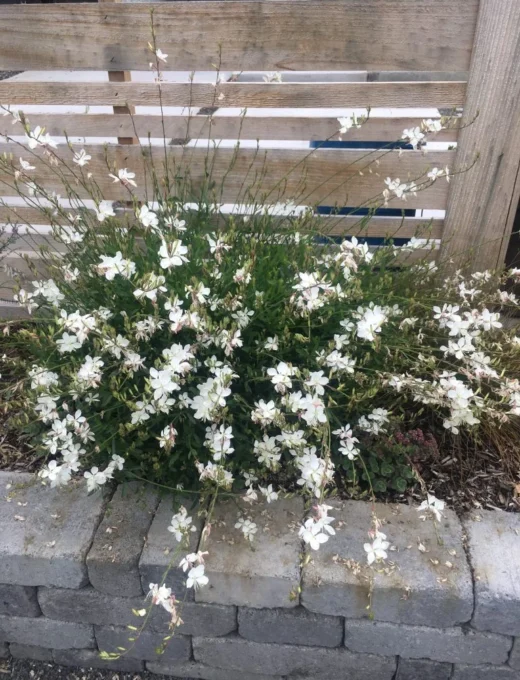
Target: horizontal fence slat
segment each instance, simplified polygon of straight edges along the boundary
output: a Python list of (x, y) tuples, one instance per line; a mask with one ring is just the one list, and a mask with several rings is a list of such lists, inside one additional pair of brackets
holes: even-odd
[[(52, 136), (63, 136), (65, 131), (69, 136), (100, 137), (130, 137), (136, 134), (144, 141), (149, 137), (162, 138), (164, 133), (173, 140), (200, 139), (304, 140), (319, 141), (338, 138), (339, 123), (336, 117), (306, 117), (214, 116), (165, 116), (163, 120), (160, 115), (137, 115), (131, 116), (107, 114), (44, 114), (30, 114), (30, 122), (41, 126)], [(403, 130), (421, 125), (422, 118), (403, 117), (399, 118), (370, 118), (358, 128), (352, 128), (341, 137), (345, 141), (378, 141), (391, 142), (401, 138)], [(456, 141), (458, 132), (454, 127), (431, 136), (431, 141), (451, 142)], [(0, 134), (12, 136), (17, 130), (6, 116), (0, 119)]]
[[(214, 149), (170, 147), (167, 151), (170, 176), (185, 174), (188, 168), (194, 195), (199, 191), (210, 169), (215, 188), (215, 199), (219, 202), (244, 202), (275, 203), (281, 200), (295, 200), (309, 205), (318, 204), (348, 206), (361, 206), (373, 201), (385, 187), (384, 180), (387, 176), (399, 177), (403, 182), (421, 177), (433, 166), (442, 167), (453, 164), (454, 151), (432, 151), (425, 155), (412, 151), (363, 151), (340, 149), (318, 149), (310, 153), (306, 150), (274, 149), (267, 150), (219, 148)], [(106, 200), (129, 200), (129, 194), (121, 184), (115, 183), (108, 177), (107, 160), (111, 168), (128, 168), (136, 173), (138, 188), (133, 191), (139, 200), (151, 200), (154, 196), (144, 188), (147, 174), (143, 153), (148, 157), (148, 165), (153, 164), (160, 178), (164, 175), (164, 150), (162, 146), (148, 147), (114, 145), (85, 147), (92, 158), (88, 165)], [(64, 194), (63, 183), (57, 173), (34, 154), (14, 143), (0, 145), (0, 153), (5, 152), (30, 159), (37, 168), (33, 175), (48, 190)], [(402, 200), (390, 200), (390, 205), (398, 207), (444, 209), (447, 201), (448, 185), (444, 180), (439, 180), (415, 197), (410, 196), (405, 204)], [(0, 193), (7, 196), (13, 193), (8, 185), (12, 183), (5, 172), (0, 172)], [(70, 165), (72, 152), (65, 146), (57, 151)], [(89, 194), (79, 185), (74, 188), (84, 198)], [(255, 186), (255, 196), (247, 190)], [(78, 168), (73, 166), (74, 173), (78, 173)], [(65, 175), (71, 176), (65, 167)]]
[[(162, 106), (195, 107), (286, 108), (355, 107), (455, 107), (463, 105), (467, 83), (457, 81), (431, 82), (422, 82), (270, 83), (220, 83), (217, 88), (210, 83), (162, 83)], [(44, 105), (69, 104), (90, 106), (97, 105), (119, 106), (123, 105), (160, 106), (159, 87), (153, 83), (127, 82), (123, 83), (73, 82), (21, 82), (8, 80), (0, 82), (0, 102), (5, 105)]]
[(176, 2), (157, 4), (124, 4), (111, 6), (91, 4), (19, 5), (0, 7), (0, 70), (55, 69), (148, 70), (150, 55), (147, 45), (151, 38), (150, 9), (154, 7), (154, 22), (158, 45), (169, 57), (165, 68), (177, 70), (212, 69), (215, 63), (225, 70), (409, 70), (466, 71), (469, 66), (479, 0), (437, 0), (433, 2), (413, 0), (297, 0), (274, 2), (226, 2)]
[[(367, 237), (382, 237), (405, 238), (416, 236), (422, 236), (426, 238), (438, 239), (442, 238), (444, 219), (414, 218), (410, 217), (400, 218), (372, 217), (367, 224), (362, 224), (361, 218), (354, 216), (330, 215), (332, 216), (322, 216), (319, 223), (325, 234), (332, 236), (342, 236), (353, 235)], [(63, 245), (54, 239), (52, 234), (41, 234), (34, 232), (29, 229), (32, 225), (48, 225), (51, 221), (36, 208), (17, 206), (0, 206), (0, 224), (10, 224), (28, 228), (30, 233), (20, 233), (14, 248), (19, 244), (23, 244), (23, 248), (36, 250), (40, 246), (47, 246), (52, 250), (63, 250)], [(282, 228), (287, 228), (291, 221), (286, 218), (279, 218)], [(63, 219), (55, 218), (55, 223), (68, 223)], [(227, 221), (227, 216), (220, 216), (223, 222)]]

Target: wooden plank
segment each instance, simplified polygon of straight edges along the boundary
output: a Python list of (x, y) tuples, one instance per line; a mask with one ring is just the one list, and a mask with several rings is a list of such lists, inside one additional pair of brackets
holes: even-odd
[[(109, 79), (109, 82), (131, 82), (131, 75), (130, 71), (125, 71), (109, 71), (108, 75)], [(113, 106), (113, 113), (117, 115), (131, 114), (135, 114), (135, 108), (127, 106)], [(117, 140), (119, 144), (135, 144), (137, 141), (132, 132), (132, 134), (125, 136), (119, 136)], [(105, 3), (107, 4), (120, 2), (122, 0), (99, 0), (100, 3)]]
[[(171, 147), (168, 151), (170, 177), (189, 171), (194, 192), (199, 192), (210, 170), (215, 189), (216, 199), (220, 202), (252, 202), (250, 187), (254, 187), (256, 201), (276, 203), (282, 199), (303, 200), (303, 204), (349, 205), (360, 206), (380, 195), (386, 176), (400, 177), (401, 181), (418, 178), (434, 166), (442, 167), (453, 164), (454, 153), (449, 151), (435, 151), (425, 155), (412, 151), (373, 151), (369, 155), (364, 151), (337, 149), (318, 149), (314, 151), (282, 149), (265, 150), (224, 148), (208, 151), (203, 148), (187, 148)], [(149, 162), (154, 162), (159, 178), (164, 174), (163, 162), (164, 151), (163, 147), (109, 146), (84, 146), (92, 158), (88, 165), (106, 200), (128, 200), (130, 194), (121, 184), (112, 182), (108, 175), (106, 158), (111, 168), (127, 168), (135, 172), (138, 187), (133, 194), (140, 200), (151, 200), (152, 196), (145, 189), (146, 173), (142, 154), (150, 155)], [(445, 209), (447, 195), (447, 182), (438, 181), (415, 197), (409, 197), (407, 203), (395, 200), (390, 203), (399, 207)], [(35, 155), (24, 149), (24, 157), (30, 158), (36, 167), (34, 177), (49, 190), (64, 194), (62, 181), (55, 171), (49, 168)], [(15, 158), (20, 155), (20, 146), (12, 143), (0, 145), (0, 152), (14, 153)], [(70, 162), (71, 150), (62, 146), (57, 153)], [(88, 193), (79, 184), (76, 188), (79, 195), (86, 197)], [(0, 191), (7, 176), (0, 172)], [(5, 187), (2, 192), (7, 195), (11, 192)], [(66, 177), (70, 172), (65, 168)]]
[[(371, 82), (311, 83), (253, 83), (227, 82), (219, 84), (216, 89), (211, 83), (161, 83), (163, 106), (196, 107), (285, 108), (354, 107), (454, 107), (463, 105), (467, 83), (455, 81), (441, 82)], [(120, 106), (127, 105), (159, 106), (159, 91), (156, 84), (133, 82), (121, 83), (75, 82), (21, 82), (8, 80), (0, 82), (0, 101), (5, 105), (22, 105), (26, 104), (43, 105), (59, 104)]]
[[(176, 140), (201, 138), (206, 139), (300, 140), (319, 141), (338, 138), (338, 117), (299, 117), (213, 116), (164, 116), (164, 128), (168, 137)], [(141, 140), (146, 141), (148, 137), (163, 138), (163, 124), (160, 115), (135, 115), (132, 120), (130, 116), (103, 114), (42, 114), (30, 114), (30, 123), (41, 125), (52, 136), (61, 136), (66, 132), (69, 136), (130, 137), (134, 135), (134, 125)], [(420, 125), (422, 117), (372, 118), (358, 128), (350, 130), (341, 138), (345, 141), (379, 141), (390, 142), (400, 139), (403, 131)], [(458, 129), (449, 129), (428, 137), (432, 141), (453, 142), (457, 140)], [(16, 131), (9, 118), (0, 117), (0, 134), (12, 136)]]
[[(372, 217), (366, 225), (362, 226), (359, 217), (351, 216), (330, 216), (323, 219), (323, 232), (331, 236), (352, 235), (363, 237), (369, 237), (410, 238), (414, 236), (431, 239), (442, 239), (444, 220), (440, 219), (431, 220), (426, 218), (398, 218)], [(327, 230), (329, 220), (333, 225)]]
[(465, 108), (465, 118), (467, 122), (474, 120), (473, 124), (461, 131), (455, 168), (460, 171), (472, 164), (478, 154), (478, 160), (472, 169), (455, 177), (449, 197), (446, 225), (446, 239), (441, 254), (442, 259), (454, 258), (455, 262), (465, 264), (474, 270), (493, 268), (503, 263), (518, 203), (520, 187), (520, 2), (516, 0), (482, 0)]
[[(0, 204), (0, 224), (8, 224), (17, 225), (21, 227), (36, 225), (50, 225), (50, 220), (44, 211), (35, 207), (19, 206)], [(67, 220), (56, 216), (54, 220), (56, 224), (68, 224)], [(65, 208), (66, 213), (75, 213), (76, 211)]]
[(173, 70), (211, 70), (217, 63), (225, 70), (417, 70), (464, 71), (468, 69), (479, 0), (327, 0), (290, 0), (275, 2), (227, 2), (176, 2), (160, 4), (124, 4), (119, 6), (58, 4), (49, 6), (0, 6), (0, 69), (8, 70), (85, 68), (107, 70), (147, 70), (150, 58), (147, 46), (150, 39), (150, 9), (154, 7), (154, 19), (159, 47), (170, 56), (165, 68)]
[[(331, 216), (321, 216), (320, 223), (323, 233), (331, 236), (352, 235), (371, 237), (384, 237), (407, 238), (418, 235), (427, 238), (438, 239), (442, 237), (444, 221), (440, 219), (415, 218), (407, 217), (402, 219), (398, 218), (372, 217), (368, 224), (362, 226), (361, 218), (353, 216)], [(37, 208), (0, 206), (0, 224), (24, 225), (47, 225), (51, 222)], [(26, 235), (19, 236), (26, 248), (52, 244), (54, 248), (61, 249), (56, 243), (51, 235), (41, 235), (31, 231)], [(68, 223), (64, 219), (56, 218), (55, 223)], [(283, 226), (287, 226), (287, 220), (281, 220)], [(222, 221), (226, 221), (227, 217), (222, 217)]]

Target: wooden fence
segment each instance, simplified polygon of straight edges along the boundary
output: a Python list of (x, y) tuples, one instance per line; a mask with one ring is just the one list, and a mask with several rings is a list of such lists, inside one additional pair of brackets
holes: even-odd
[[(408, 108), (412, 107), (463, 108), (462, 130), (443, 130), (435, 140), (457, 143), (457, 150), (382, 152), (377, 172), (365, 172), (364, 150), (319, 148), (309, 157), (306, 149), (271, 148), (260, 158), (253, 148), (241, 148), (225, 183), (224, 201), (237, 201), (245, 172), (266, 167), (265, 188), (277, 185), (291, 167), (303, 166), (309, 203), (363, 205), (384, 188), (384, 177), (419, 177), (429, 166), (449, 167), (454, 175), (450, 184), (439, 181), (406, 202), (391, 201), (389, 207), (446, 210), (446, 218), (433, 220), (431, 237), (441, 239), (440, 258), (468, 257), (475, 269), (495, 266), (502, 263), (520, 193), (520, 0), (299, 0), (255, 1), (213, 0), (140, 4), (60, 4), (0, 6), (0, 70), (27, 71), (83, 70), (109, 72), (109, 78), (88, 82), (76, 80), (39, 82), (0, 80), (0, 103), (24, 110), (25, 105), (83, 105), (84, 112), (30, 115), (31, 123), (43, 125), (51, 135), (117, 137), (119, 143), (108, 146), (109, 161), (136, 171), (140, 181), (140, 147), (130, 144), (136, 132), (143, 137), (164, 135), (160, 116), (130, 115), (134, 106), (158, 106), (158, 88), (154, 82), (131, 81), (129, 71), (149, 71), (150, 10), (153, 6), (157, 43), (168, 56), (164, 70), (195, 71), (247, 71), (347, 71), (418, 72), (407, 80), (368, 82), (223, 82), (216, 87), (208, 82), (164, 82), (161, 87), (164, 107), (230, 107), (264, 110), (261, 116), (220, 116), (198, 115), (190, 122), (189, 137), (211, 137), (216, 140), (326, 140), (338, 130), (337, 116), (326, 113), (330, 107)], [(419, 125), (423, 116), (372, 117), (361, 129), (349, 131), (343, 139), (388, 142), (398, 139), (404, 129)], [(429, 219), (408, 217), (402, 220), (374, 217), (366, 233), (371, 236), (409, 236)], [(104, 146), (93, 144), (85, 147), (92, 158), (89, 168), (96, 175), (106, 199), (123, 199), (122, 187), (107, 177)], [(0, 206), (0, 222), (34, 223), (34, 209)], [(167, 113), (164, 121), (166, 136), (179, 139), (186, 135), (186, 115)], [(207, 148), (191, 150), (191, 176), (203, 179)], [(213, 150), (215, 176), (224, 176), (234, 149)], [(302, 181), (298, 172), (292, 172), (284, 188), (288, 200)], [(9, 118), (0, 117), (0, 134), (15, 134)], [(60, 191), (60, 183), (49, 173), (42, 183), (50, 190)], [(337, 230), (347, 234), (355, 219), (343, 217)], [(266, 109), (294, 108), (294, 116), (265, 113)], [(114, 113), (90, 113), (88, 106), (112, 106)], [(0, 142), (0, 153), (20, 152), (15, 144)], [(171, 146), (169, 152), (174, 158), (184, 153), (183, 147)], [(4, 177), (0, 175), (0, 195), (9, 196)], [(304, 110), (324, 108), (323, 117), (307, 114)], [(448, 74), (469, 74), (465, 79), (453, 80)], [(445, 80), (435, 80), (438, 72), (446, 74)], [(473, 164), (469, 172), (457, 172)]]

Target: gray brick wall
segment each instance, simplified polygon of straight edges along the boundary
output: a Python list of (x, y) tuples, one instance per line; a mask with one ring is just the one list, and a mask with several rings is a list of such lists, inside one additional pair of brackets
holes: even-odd
[[(86, 496), (81, 487), (60, 492), (42, 487), (30, 474), (0, 473), (0, 656), (50, 661), (67, 666), (102, 668), (131, 672), (147, 670), (168, 676), (220, 680), (331, 680), (520, 680), (520, 516), (483, 510), (461, 520), (449, 511), (436, 530), (411, 507), (385, 504), (375, 508), (394, 544), (387, 570), (368, 571), (362, 545), (370, 523), (371, 507), (363, 502), (333, 502), (338, 534), (312, 555), (301, 575), (302, 547), (296, 533), (304, 515), (301, 499), (285, 499), (269, 506), (250, 509), (261, 529), (253, 547), (231, 535), (235, 509), (225, 502), (218, 507), (208, 546), (207, 569), (211, 585), (195, 594), (185, 590), (172, 536), (165, 530), (179, 502), (134, 484), (119, 488), (110, 500), (110, 494)], [(167, 612), (155, 607), (143, 633), (131, 644), (132, 627), (143, 623), (131, 610), (144, 608), (149, 581), (158, 581), (170, 563), (174, 565), (167, 580), (181, 600), (183, 625), (172, 634)], [(103, 661), (99, 651), (112, 651), (132, 647), (118, 661)], [(187, 551), (197, 551), (203, 526), (198, 520)], [(368, 583), (372, 581), (372, 610), (368, 609)], [(289, 597), (301, 581), (301, 597)], [(162, 650), (158, 650), (164, 638), (172, 635)]]

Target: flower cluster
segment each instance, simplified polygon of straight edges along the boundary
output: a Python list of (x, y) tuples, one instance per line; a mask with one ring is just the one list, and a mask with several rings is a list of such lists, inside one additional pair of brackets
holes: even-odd
[[(300, 492), (314, 503), (298, 534), (315, 551), (335, 533), (327, 499), (337, 482), (351, 473), (363, 480), (365, 457), (379, 439), (391, 436), (403, 422), (409, 430), (424, 417), (453, 433), (477, 431), (485, 420), (504, 425), (520, 415), (520, 376), (511, 369), (520, 354), (520, 338), (502, 328), (501, 314), (519, 304), (514, 294), (503, 290), (506, 277), (520, 278), (517, 270), (502, 278), (488, 272), (465, 276), (458, 272), (443, 277), (427, 260), (402, 268), (397, 259), (423, 247), (417, 237), (400, 247), (390, 241), (376, 250), (357, 237), (326, 241), (319, 217), (290, 203), (248, 206), (246, 215), (224, 214), (214, 178), (196, 185), (180, 169), (152, 183), (153, 190), (140, 186), (137, 168), (108, 167), (104, 181), (128, 194), (132, 208), (127, 210), (101, 197), (87, 151), (70, 146), (70, 161), (55, 153), (56, 143), (39, 127), (31, 131), (23, 116), (14, 121), (25, 126), (29, 151), (36, 150), (55, 165), (71, 163), (92, 203), (86, 206), (68, 186), (73, 208), (65, 208), (59, 196), (47, 192), (33, 178), (39, 159), (2, 158), (0, 167), (22, 185), (32, 208), (46, 200), (45, 217), (60, 248), (42, 255), (51, 278), (20, 282), (15, 298), (33, 316), (32, 328), (18, 331), (28, 359), (24, 378), (12, 393), (44, 462), (38, 474), (50, 486), (63, 486), (81, 475), (92, 493), (114, 478), (139, 478), (200, 492), (207, 501), (220, 493), (239, 494), (249, 506), (261, 500), (274, 505), (284, 494)], [(450, 180), (450, 169), (431, 168), (418, 178), (386, 179), (380, 204), (412, 195), (442, 178)], [(185, 554), (179, 562), (189, 589), (207, 585), (203, 545), (198, 552)], [(387, 558), (390, 544), (375, 517), (365, 548), (369, 567)], [(444, 120), (429, 120), (403, 133), (403, 142), (425, 153), (428, 135), (444, 129)], [(173, 517), (168, 530), (183, 550), (197, 525), (183, 505)], [(175, 594), (163, 584), (150, 584), (151, 602), (169, 611), (173, 628), (181, 621)], [(242, 508), (234, 525), (246, 543), (255, 542), (260, 528)], [(438, 521), (442, 516), (443, 502), (429, 495), (420, 509)], [(338, 118), (341, 135), (364, 123), (355, 116)], [(153, 46), (153, 67), (158, 79), (167, 55)], [(280, 74), (268, 74), (266, 83), (281, 83)]]

